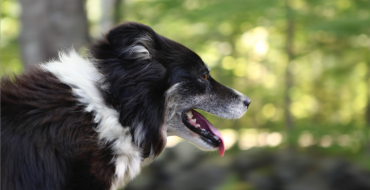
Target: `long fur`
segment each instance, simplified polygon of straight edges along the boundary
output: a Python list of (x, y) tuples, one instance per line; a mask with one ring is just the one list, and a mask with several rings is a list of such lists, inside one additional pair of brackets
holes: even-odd
[(150, 162), (161, 153), (165, 146), (167, 134), (175, 134), (193, 142), (204, 149), (215, 150), (217, 146), (198, 134), (188, 129), (180, 119), (184, 111), (199, 108), (226, 118), (237, 118), (244, 114), (247, 109), (244, 102), (246, 97), (238, 92), (223, 86), (212, 79), (202, 80), (201, 75), (210, 71), (195, 53), (185, 47), (154, 32), (150, 27), (136, 23), (126, 23), (110, 31), (105, 38), (92, 45), (89, 59), (81, 58), (74, 50), (61, 54), (59, 59), (36, 66), (30, 71), (12, 79), (7, 77), (1, 80), (1, 188), (18, 190), (27, 189), (43, 190), (80, 189), (116, 189), (138, 175), (143, 164)]

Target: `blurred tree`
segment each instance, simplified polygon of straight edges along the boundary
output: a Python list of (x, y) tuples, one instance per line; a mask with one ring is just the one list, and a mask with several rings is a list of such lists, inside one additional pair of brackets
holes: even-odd
[[(369, 128), (370, 128), (370, 51), (367, 55), (367, 75), (365, 79), (365, 84), (367, 81), (367, 103), (365, 117), (366, 123)], [(369, 148), (370, 146), (370, 139), (369, 141)]]
[(112, 28), (114, 24), (113, 21), (113, 16), (115, 1), (117, 0), (102, 0), (100, 1), (101, 7), (101, 13), (100, 24), (101, 32), (105, 33), (106, 32), (111, 28)]
[(288, 0), (286, 0), (286, 18), (287, 22), (286, 31), (286, 45), (285, 49), (288, 57), (285, 72), (285, 94), (284, 92), (285, 100), (284, 108), (285, 114), (285, 121), (287, 128), (288, 140), (289, 148), (293, 148), (293, 144), (294, 144), (292, 137), (292, 133), (294, 129), (294, 125), (292, 116), (290, 110), (291, 103), (292, 101), (289, 95), (289, 91), (293, 86), (293, 77), (290, 71), (291, 63), (295, 58), (294, 47), (294, 46), (295, 24), (293, 12), (291, 6), (291, 2)]
[(114, 23), (116, 23), (116, 24), (121, 22), (123, 19), (123, 12), (122, 8), (124, 5), (124, 0), (115, 0), (115, 6), (114, 15), (113, 20), (114, 18)]
[(101, 11), (100, 26), (100, 30), (102, 33), (106, 33), (108, 31), (118, 23), (122, 16), (120, 8), (121, 0), (101, 0)]
[(85, 8), (85, 0), (19, 0), (22, 7), (20, 40), (23, 63), (26, 70), (29, 69), (32, 64), (35, 64), (49, 60), (58, 56), (58, 51), (70, 49), (72, 46), (77, 49), (86, 44), (89, 40), (88, 25)]

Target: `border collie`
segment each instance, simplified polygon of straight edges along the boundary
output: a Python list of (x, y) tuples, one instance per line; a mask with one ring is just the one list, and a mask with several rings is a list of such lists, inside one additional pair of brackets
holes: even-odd
[(116, 189), (135, 177), (139, 173), (142, 166), (150, 162), (161, 153), (165, 146), (167, 136), (175, 135), (187, 140), (204, 150), (219, 150), (221, 157), (225, 150), (221, 133), (216, 128), (194, 109), (200, 109), (223, 118), (240, 118), (247, 110), (251, 100), (237, 91), (219, 84), (209, 74), (210, 70), (197, 54), (180, 44), (155, 33), (150, 27), (139, 23), (127, 22), (113, 29), (103, 39), (91, 46), (89, 59), (82, 58), (74, 51), (60, 55), (59, 59), (36, 66), (28, 72), (13, 78), (6, 77), (1, 80), (1, 187), (5, 190), (66, 190), (97, 189), (101, 190)]

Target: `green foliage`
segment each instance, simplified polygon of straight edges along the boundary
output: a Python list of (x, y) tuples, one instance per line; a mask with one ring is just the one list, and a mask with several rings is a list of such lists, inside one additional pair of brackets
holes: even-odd
[(5, 74), (9, 75), (14, 74), (20, 73), (23, 69), (22, 63), (21, 63), (19, 50), (18, 45), (16, 42), (11, 42), (5, 47), (1, 47), (0, 49), (1, 53), (0, 62), (1, 62), (0, 69), (0, 76), (2, 76)]
[(19, 4), (13, 0), (4, 0), (1, 4), (1, 21), (0, 34), (1, 38), (0, 47), (1, 55), (0, 60), (1, 64), (0, 69), (0, 76), (3, 76), (4, 74), (19, 73), (21, 72), (23, 67), (21, 63), (18, 45), (16, 40), (19, 30), (19, 22), (18, 20), (20, 8)]

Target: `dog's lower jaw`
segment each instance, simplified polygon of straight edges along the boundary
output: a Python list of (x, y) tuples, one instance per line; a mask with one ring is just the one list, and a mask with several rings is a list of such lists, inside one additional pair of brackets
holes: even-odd
[(218, 146), (214, 146), (204, 141), (200, 135), (194, 132), (187, 128), (184, 124), (180, 124), (179, 126), (169, 128), (167, 132), (167, 136), (177, 136), (193, 144), (199, 148), (200, 149), (206, 151), (214, 151), (218, 149)]

